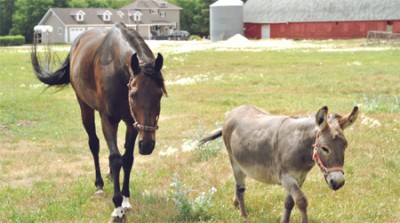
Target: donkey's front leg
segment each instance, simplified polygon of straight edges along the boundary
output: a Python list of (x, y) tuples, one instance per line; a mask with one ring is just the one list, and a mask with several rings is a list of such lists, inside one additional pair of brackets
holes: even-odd
[(294, 206), (294, 201), (292, 197), (288, 192), (287, 194), (284, 203), (284, 211), (281, 220), (282, 223), (289, 223), (290, 219), (291, 212)]
[[(308, 202), (306, 197), (302, 191), (301, 190), (296, 179), (290, 175), (288, 174), (287, 174), (282, 177), (281, 182), (282, 186), (287, 190), (289, 195), (297, 206), (301, 214), (302, 219), (302, 223), (308, 223), (307, 210)], [(286, 197), (285, 204), (285, 210), (282, 217), (281, 222), (289, 222), (290, 214), (290, 213), (287, 208), (293, 207), (293, 204), (291, 204), (290, 198)]]

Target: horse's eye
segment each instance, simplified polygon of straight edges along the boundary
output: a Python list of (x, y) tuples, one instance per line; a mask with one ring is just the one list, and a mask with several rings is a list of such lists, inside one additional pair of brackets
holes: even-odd
[(131, 96), (134, 100), (137, 96), (137, 92), (133, 91), (130, 93), (130, 98)]
[(330, 151), (328, 151), (330, 150), (325, 147), (321, 147), (321, 149), (325, 154), (329, 154)]

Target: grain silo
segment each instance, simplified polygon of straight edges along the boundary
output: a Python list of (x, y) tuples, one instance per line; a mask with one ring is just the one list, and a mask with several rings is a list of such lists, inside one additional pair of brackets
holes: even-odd
[(243, 2), (240, 0), (219, 0), (211, 5), (210, 6), (210, 38), (212, 42), (223, 40), (225, 40), (237, 34), (243, 35)]

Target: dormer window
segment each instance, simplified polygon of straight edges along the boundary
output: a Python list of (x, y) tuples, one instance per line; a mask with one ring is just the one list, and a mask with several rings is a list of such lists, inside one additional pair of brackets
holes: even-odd
[(79, 14), (76, 16), (76, 20), (79, 21), (84, 21), (84, 15), (83, 14)]
[(161, 8), (166, 8), (166, 3), (165, 2), (161, 2), (160, 5)]
[(135, 22), (140, 21), (141, 21), (142, 13), (140, 11), (136, 11), (133, 16), (134, 16), (134, 20)]
[(118, 11), (117, 13), (122, 19), (124, 15), (125, 15), (122, 11)]
[(81, 10), (80, 10), (76, 12), (72, 12), (70, 15), (74, 17), (77, 22), (82, 22), (84, 21), (84, 17), (86, 14)]
[(97, 10), (97, 14), (104, 22), (108, 22), (112, 20), (111, 19), (112, 13), (108, 10), (99, 10), (98, 12)]

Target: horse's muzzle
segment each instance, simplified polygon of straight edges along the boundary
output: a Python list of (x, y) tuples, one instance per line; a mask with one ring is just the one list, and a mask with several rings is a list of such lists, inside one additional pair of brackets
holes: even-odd
[(153, 140), (148, 140), (144, 141), (142, 140), (140, 141), (139, 142), (139, 153), (142, 155), (150, 155), (153, 151), (155, 147), (155, 141)]
[(332, 189), (336, 191), (337, 190), (341, 188), (345, 183), (345, 181), (343, 173), (339, 171), (334, 171), (336, 172), (330, 172), (326, 177), (326, 181), (330, 187)]

